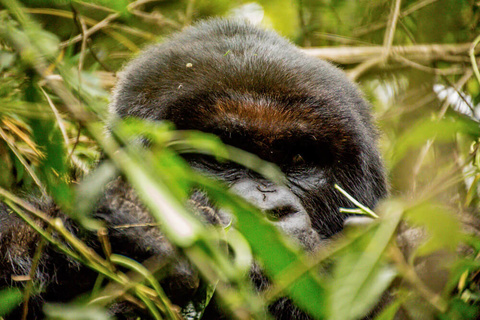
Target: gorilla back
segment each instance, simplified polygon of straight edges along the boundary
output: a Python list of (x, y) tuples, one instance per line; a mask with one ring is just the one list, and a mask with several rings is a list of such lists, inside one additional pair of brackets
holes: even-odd
[[(115, 89), (110, 110), (119, 116), (171, 121), (179, 129), (199, 130), (216, 134), (226, 143), (251, 152), (278, 165), (287, 177), (287, 186), (278, 186), (241, 167), (217, 162), (199, 155), (185, 155), (185, 159), (195, 168), (223, 181), (235, 192), (261, 209), (282, 230), (309, 251), (313, 251), (322, 241), (342, 230), (345, 216), (339, 214), (338, 208), (353, 205), (334, 190), (334, 183), (340, 185), (366, 206), (373, 207), (387, 192), (384, 170), (376, 145), (376, 131), (371, 121), (369, 107), (357, 89), (342, 72), (328, 63), (308, 56), (274, 32), (262, 30), (247, 23), (222, 20), (209, 20), (187, 29), (161, 44), (152, 46), (126, 66)], [(129, 186), (122, 179), (108, 186), (95, 214), (110, 227), (110, 240), (113, 252), (123, 254), (140, 261), (154, 256), (160, 259), (169, 259), (176, 253), (156, 228), (142, 227), (124, 230), (114, 226), (152, 222), (150, 217)], [(48, 287), (45, 294), (32, 300), (40, 306), (45, 301), (60, 301), (70, 298), (64, 295), (65, 289), (73, 295), (86, 290), (93, 285), (95, 277), (84, 268), (49, 249), (41, 260), (37, 275)], [(0, 206), (0, 286), (10, 284), (10, 276), (26, 274), (31, 266), (31, 257), (17, 254), (19, 242), (30, 247), (22, 250), (33, 256), (34, 233), (21, 235), (16, 231), (22, 223), (11, 215), (5, 207)], [(174, 304), (181, 305), (198, 286), (198, 274), (186, 261), (176, 258), (177, 266), (161, 283)], [(280, 299), (269, 308), (276, 319), (309, 319), (308, 315), (300, 311), (287, 299)], [(259, 291), (265, 289), (269, 281), (253, 266), (252, 279)], [(192, 199), (219, 212), (201, 192), (193, 192)], [(112, 312), (123, 313), (127, 309), (118, 305)], [(208, 312), (211, 319), (220, 317)], [(76, 280), (81, 276), (82, 288)]]

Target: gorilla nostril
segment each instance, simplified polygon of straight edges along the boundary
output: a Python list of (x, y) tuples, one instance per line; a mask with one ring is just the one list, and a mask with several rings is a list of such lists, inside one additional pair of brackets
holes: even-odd
[(265, 213), (268, 219), (272, 221), (277, 221), (285, 217), (296, 213), (298, 210), (294, 207), (290, 205), (286, 205), (286, 206), (279, 207), (265, 211)]

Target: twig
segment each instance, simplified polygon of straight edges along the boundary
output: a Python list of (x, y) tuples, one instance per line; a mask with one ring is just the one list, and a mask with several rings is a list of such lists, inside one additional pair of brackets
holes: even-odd
[[(42, 257), (42, 255), (46, 242), (45, 238), (40, 238), (40, 241), (39, 241), (33, 257), (29, 274), (29, 278), (25, 286), (24, 293), (24, 298), (22, 314), (22, 320), (26, 320), (28, 315), (28, 307), (32, 289), (33, 289), (33, 284), (35, 277), (36, 271), (38, 267), (39, 262)], [(51, 228), (45, 232), (50, 233)]]
[[(51, 16), (61, 17), (69, 19), (73, 19), (73, 13), (69, 11), (62, 10), (49, 8), (24, 8), (23, 10), (29, 13), (34, 14), (53, 15)], [(133, 28), (120, 24), (115, 23), (111, 23), (108, 27), (114, 29), (118, 29), (137, 36), (142, 37), (148, 40), (153, 40), (157, 37), (152, 33), (137, 29)], [(83, 17), (86, 24), (92, 26), (96, 25), (99, 21), (87, 17)], [(118, 33), (107, 29), (101, 31), (107, 34), (118, 40)]]
[[(435, 140), (435, 136), (426, 142), (419, 156), (416, 161), (414, 166), (412, 170), (412, 178), (414, 182), (416, 177), (419, 173), (421, 168), (424, 160)], [(474, 72), (472, 70), (468, 70), (459, 80), (454, 86), (455, 90), (460, 90), (470, 78)], [(449, 99), (445, 99), (440, 109), (437, 119), (437, 121), (441, 120), (444, 116), (447, 111), (450, 104), (448, 100)], [(413, 186), (413, 192), (417, 188), (415, 183)]]
[[(403, 11), (399, 14), (399, 18), (403, 18), (433, 3), (439, 1), (437, 0), (427, 0), (423, 1), (420, 1), (412, 5)], [(368, 26), (362, 27), (361, 27), (356, 31), (353, 32), (354, 36), (361, 36), (380, 29), (386, 26), (387, 25), (387, 21), (382, 21), (384, 22), (379, 22)]]
[(401, 4), (401, 0), (395, 0), (395, 4), (392, 8), (390, 18), (389, 16), (389, 21), (386, 32), (385, 31), (383, 44), (384, 50), (382, 56), (385, 61), (388, 57), (389, 57), (391, 48), (392, 46), (397, 23), (400, 11)]
[(66, 145), (68, 147), (70, 143), (69, 144), (69, 139), (67, 134), (66, 129), (63, 123), (63, 119), (62, 119), (60, 114), (49, 96), (45, 91), (42, 86), (39, 86), (40, 89), (42, 93), (46, 99), (55, 116), (56, 120), (58, 124)]
[(469, 54), (472, 65), (472, 67), (478, 82), (480, 83), (480, 74), (476, 60), (475, 55), (475, 49), (478, 44), (480, 41), (480, 35), (474, 39), (474, 40), (469, 51)]
[(460, 67), (456, 67), (454, 66), (450, 68), (441, 69), (437, 68), (428, 67), (410, 60), (402, 56), (398, 56), (396, 55), (391, 57), (392, 58), (408, 66), (424, 72), (431, 73), (439, 75), (448, 75), (453, 74), (464, 73), (465, 72), (465, 68)]
[(85, 37), (89, 37), (95, 33), (96, 32), (104, 28), (110, 24), (110, 22), (120, 17), (120, 13), (114, 13), (109, 15), (105, 18), (96, 24), (85, 32), (78, 35), (68, 40), (61, 43), (60, 44), (60, 48), (63, 48), (80, 41)]
[[(459, 44), (435, 44), (421, 45), (399, 46), (392, 46), (389, 54), (402, 56), (412, 61), (420, 62), (452, 61), (452, 58), (462, 61), (469, 58), (467, 57), (472, 45), (471, 43), (463, 43)], [(384, 51), (384, 46), (364, 46), (360, 47), (335, 47), (313, 48), (306, 48), (301, 50), (306, 54), (334, 62), (340, 64), (356, 64), (380, 57)]]
[(357, 80), (358, 78), (369, 70), (375, 67), (384, 61), (384, 57), (379, 57), (381, 58), (374, 58), (365, 61), (360, 64), (353, 69), (347, 72), (348, 77), (353, 81)]
[(86, 35), (87, 29), (84, 19), (80, 16), (77, 16), (77, 18), (81, 27), (82, 40), (81, 45), (80, 55), (79, 60), (78, 67), (79, 87), (79, 91), (82, 82), (81, 73), (82, 73), (85, 57), (87, 45), (88, 36)]
[(397, 268), (402, 274), (404, 279), (408, 281), (420, 294), (422, 297), (441, 313), (445, 313), (448, 306), (445, 300), (439, 295), (431, 291), (418, 276), (413, 267), (406, 262), (401, 251), (396, 245), (392, 245), (389, 252), (392, 259), (394, 261)]
[(363, 205), (349, 194), (343, 189), (339, 186), (340, 185), (335, 184), (335, 189), (337, 190), (341, 193), (352, 202), (360, 209), (364, 212), (363, 213), (371, 217), (376, 219), (379, 218), (372, 210), (367, 207)]
[(96, 4), (83, 1), (77, 0), (76, 2), (87, 7), (89, 7), (100, 10), (105, 11), (110, 13), (114, 13), (116, 11), (112, 9), (107, 7)]
[(191, 24), (192, 19), (194, 11), (195, 1), (196, 0), (188, 0), (187, 9), (186, 7), (184, 22), (184, 26), (187, 26)]
[(30, 166), (21, 153), (17, 148), (14, 143), (6, 134), (4, 130), (0, 127), (0, 137), (6, 142), (10, 149), (14, 154), (30, 175), (35, 183), (39, 187), (42, 192), (42, 193), (46, 194), (45, 188), (38, 177), (37, 176), (34, 171)]

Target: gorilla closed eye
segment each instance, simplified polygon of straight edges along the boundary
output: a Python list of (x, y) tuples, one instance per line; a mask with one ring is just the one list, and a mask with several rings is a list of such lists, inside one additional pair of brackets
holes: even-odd
[(285, 205), (280, 207), (269, 210), (268, 209), (265, 213), (268, 219), (273, 221), (277, 221), (289, 215), (294, 215), (299, 210), (293, 206), (289, 205)]

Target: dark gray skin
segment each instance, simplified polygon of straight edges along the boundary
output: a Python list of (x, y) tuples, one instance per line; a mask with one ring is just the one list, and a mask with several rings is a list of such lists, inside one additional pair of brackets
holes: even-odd
[[(260, 29), (247, 23), (222, 20), (210, 20), (186, 29), (162, 44), (152, 46), (126, 66), (115, 89), (110, 111), (122, 118), (135, 117), (152, 120), (167, 120), (174, 123), (178, 129), (192, 129), (216, 134), (226, 143), (253, 153), (278, 165), (287, 177), (287, 186), (277, 186), (240, 166), (218, 162), (201, 155), (189, 154), (183, 156), (193, 167), (224, 182), (235, 192), (258, 207), (282, 230), (309, 251), (313, 251), (326, 239), (342, 230), (347, 216), (339, 214), (338, 208), (354, 206), (333, 188), (336, 182), (365, 206), (372, 207), (388, 193), (383, 164), (376, 146), (376, 130), (372, 123), (369, 106), (356, 87), (341, 71), (324, 61), (308, 56), (276, 33)], [(154, 259), (173, 261), (169, 276), (161, 282), (174, 304), (182, 305), (193, 295), (198, 285), (198, 274), (175, 250), (157, 229), (148, 227), (119, 229), (114, 226), (152, 221), (127, 183), (120, 179), (109, 185), (95, 215), (109, 225), (113, 251), (139, 260)], [(48, 288), (46, 293), (33, 299), (38, 306), (44, 301), (62, 301), (70, 298), (58, 293), (67, 290), (74, 295), (91, 287), (94, 278), (89, 271), (48, 248), (38, 276)], [(21, 258), (14, 247), (25, 248), (25, 243), (32, 245), (33, 233), (26, 242), (11, 231), (24, 226), (4, 208), (0, 212), (0, 286), (10, 284), (12, 274), (25, 274), (31, 262), (31, 258)], [(190, 205), (208, 223), (225, 223), (225, 218), (202, 192), (193, 192)], [(288, 298), (282, 298), (268, 309), (276, 319), (309, 319), (308, 315), (294, 306)], [(121, 318), (135, 318), (139, 311), (119, 303), (111, 309)], [(270, 284), (257, 267), (252, 268), (252, 281), (259, 290), (264, 290)], [(223, 312), (213, 307), (207, 310), (206, 319), (221, 319)], [(87, 288), (78, 288), (77, 277), (83, 277)], [(57, 271), (54, 266), (62, 261), (66, 268)]]

